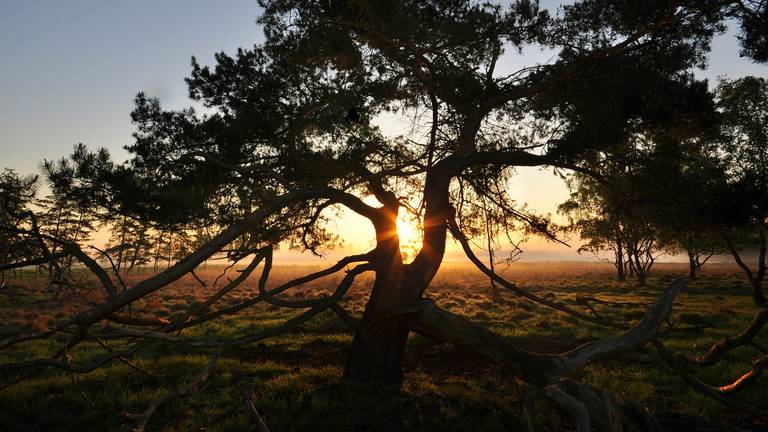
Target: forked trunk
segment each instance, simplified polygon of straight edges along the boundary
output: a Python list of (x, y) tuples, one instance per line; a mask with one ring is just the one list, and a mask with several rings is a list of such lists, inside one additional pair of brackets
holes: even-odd
[(350, 347), (344, 373), (344, 377), (364, 382), (382, 381), (397, 382), (402, 379), (402, 359), (410, 328), (403, 320), (402, 314), (407, 312), (408, 304), (414, 300), (412, 292), (409, 293), (403, 275), (402, 263), (396, 262), (377, 270), (375, 283), (361, 321)]
[(374, 262), (377, 268), (374, 285), (360, 324), (349, 349), (344, 377), (363, 382), (383, 381), (398, 382), (402, 377), (402, 358), (410, 328), (400, 319), (400, 315), (419, 294), (411, 289), (406, 277), (396, 229), (396, 209), (394, 215), (384, 216), (377, 227), (377, 247)]
[(638, 271), (637, 274), (638, 286), (641, 287), (645, 287), (646, 285), (647, 276), (645, 272), (646, 271)]
[(381, 219), (374, 221), (377, 240), (375, 263), (377, 267), (375, 283), (361, 321), (349, 350), (344, 377), (364, 382), (379, 381), (398, 382), (402, 377), (402, 359), (409, 332), (408, 319), (412, 313), (418, 311), (422, 295), (436, 273), (444, 256), (447, 232), (445, 222), (451, 210), (448, 200), (449, 175), (439, 169), (427, 174), (425, 190), (424, 236), (421, 250), (410, 265), (403, 264), (396, 224), (399, 205), (396, 199), (388, 201), (384, 195), (385, 208), (382, 208)]

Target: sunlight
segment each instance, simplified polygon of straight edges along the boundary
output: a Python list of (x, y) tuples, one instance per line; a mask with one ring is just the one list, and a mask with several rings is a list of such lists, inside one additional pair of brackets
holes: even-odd
[(415, 220), (406, 213), (399, 215), (397, 222), (397, 228), (400, 241), (400, 248), (404, 260), (409, 261), (413, 259), (420, 248), (422, 239), (422, 232), (419, 220)]

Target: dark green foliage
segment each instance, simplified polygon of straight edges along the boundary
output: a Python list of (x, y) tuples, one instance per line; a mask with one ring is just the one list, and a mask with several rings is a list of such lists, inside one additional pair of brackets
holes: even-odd
[(734, 2), (732, 14), (740, 21), (740, 27), (741, 33), (739, 37), (742, 47), (742, 55), (752, 58), (754, 61), (763, 63), (768, 61), (768, 3), (764, 0), (747, 0)]
[[(6, 169), (0, 172), (0, 267), (37, 256), (40, 251), (39, 240), (25, 236), (15, 230), (27, 228), (30, 222), (28, 217), (30, 210), (30, 206), (34, 201), (37, 188), (37, 177), (30, 176), (26, 177), (18, 175), (14, 170)], [(0, 281), (4, 281), (5, 272), (0, 269)]]

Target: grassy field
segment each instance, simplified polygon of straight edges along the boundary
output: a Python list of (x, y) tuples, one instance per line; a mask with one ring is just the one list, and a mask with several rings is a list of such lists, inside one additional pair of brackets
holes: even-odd
[[(527, 430), (525, 411), (529, 413), (535, 430), (569, 430), (573, 424), (532, 387), (515, 379), (512, 375), (454, 347), (411, 335), (405, 360), (405, 381), (399, 388), (354, 384), (340, 380), (351, 332), (331, 312), (321, 314), (289, 334), (267, 340), (249, 348), (225, 352), (210, 380), (199, 391), (161, 407), (148, 426), (148, 430), (248, 430), (250, 422), (244, 401), (250, 398), (271, 431), (336, 431), (388, 430), (492, 431)], [(191, 382), (208, 361), (208, 354), (157, 341), (134, 358), (135, 369), (117, 361), (87, 374), (73, 375), (49, 370), (0, 392), (0, 431), (60, 430), (64, 431), (129, 430), (134, 421), (126, 414), (142, 412), (153, 398)], [(445, 264), (427, 294), (443, 307), (489, 327), (533, 351), (558, 353), (584, 342), (616, 333), (523, 301), (510, 292), (495, 297), (488, 280), (466, 265)], [(651, 347), (642, 358), (620, 358), (588, 366), (578, 378), (618, 397), (633, 399), (648, 407), (668, 430), (704, 431), (727, 430), (768, 430), (767, 424), (760, 424), (688, 389), (677, 375), (664, 369)], [(700, 353), (723, 336), (740, 332), (749, 322), (755, 310), (744, 277), (734, 266), (708, 263), (698, 281), (691, 282), (677, 301), (670, 320), (680, 326), (713, 325), (702, 332), (674, 332), (663, 337), (671, 349)], [(652, 301), (673, 278), (685, 275), (686, 267), (678, 264), (659, 264), (647, 288), (637, 288), (633, 282), (617, 283), (609, 265), (565, 263), (515, 263), (501, 273), (523, 287), (587, 312), (576, 298), (582, 294), (610, 301), (645, 303)], [(42, 279), (26, 275), (0, 290), (0, 340), (43, 328), (85, 307), (97, 295), (67, 294), (53, 300)], [(200, 272), (208, 288), (188, 277), (150, 296), (131, 310), (137, 315), (171, 318), (212, 293), (217, 268)], [(237, 315), (189, 329), (184, 334), (213, 338), (246, 334), (276, 325), (296, 313), (260, 304)], [(729, 382), (747, 370), (756, 353), (752, 347), (736, 349), (715, 366), (690, 369), (704, 381), (713, 385)], [(66, 338), (60, 337), (0, 353), (0, 363), (30, 359), (53, 353)], [(633, 321), (643, 317), (644, 307), (593, 306), (601, 316), (614, 320)], [(360, 277), (342, 305), (358, 317), (367, 297), (368, 279)], [(339, 276), (287, 292), (287, 298), (312, 297), (332, 291)], [(94, 342), (86, 342), (73, 351), (73, 363), (84, 364), (106, 352)], [(742, 401), (765, 405), (768, 397), (765, 377), (760, 382), (737, 396)], [(255, 275), (221, 302), (225, 306), (256, 294)], [(275, 268), (271, 283), (275, 285), (315, 268), (295, 266)], [(758, 345), (768, 346), (768, 336), (758, 337)], [(113, 349), (121, 348), (120, 342), (109, 341)], [(14, 378), (5, 374), (2, 383)]]

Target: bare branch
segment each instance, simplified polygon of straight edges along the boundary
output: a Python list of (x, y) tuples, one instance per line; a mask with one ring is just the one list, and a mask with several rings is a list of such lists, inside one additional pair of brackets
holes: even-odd
[(448, 218), (449, 229), (454, 238), (459, 241), (466, 255), (475, 266), (492, 279), (509, 290), (529, 300), (549, 307), (588, 322), (606, 327), (621, 329), (628, 329), (626, 325), (615, 323), (585, 314), (571, 309), (562, 304), (545, 299), (520, 288), (508, 281), (489, 269), (474, 253), (466, 237), (460, 229), (454, 218)]
[(688, 355), (684, 358), (691, 362), (709, 366), (718, 362), (724, 354), (737, 347), (750, 344), (753, 340), (765, 326), (768, 322), (768, 309), (764, 309), (757, 313), (747, 328), (740, 334), (734, 337), (727, 337), (712, 345), (707, 352), (699, 356)]

